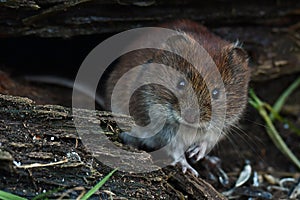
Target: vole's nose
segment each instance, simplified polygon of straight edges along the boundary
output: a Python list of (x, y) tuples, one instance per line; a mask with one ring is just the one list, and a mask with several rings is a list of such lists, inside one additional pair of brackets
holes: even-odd
[(186, 122), (193, 124), (199, 121), (199, 112), (198, 112), (191, 108), (187, 108), (189, 109), (185, 109), (183, 112), (182, 117)]

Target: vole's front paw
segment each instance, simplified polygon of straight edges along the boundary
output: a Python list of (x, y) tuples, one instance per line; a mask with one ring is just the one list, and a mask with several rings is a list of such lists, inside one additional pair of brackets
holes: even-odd
[(208, 143), (204, 142), (203, 143), (195, 145), (193, 145), (190, 147), (189, 148), (186, 152), (186, 153), (188, 157), (188, 158), (192, 158), (196, 160), (194, 161), (198, 161), (204, 157), (207, 149), (207, 144)]
[(187, 161), (184, 155), (183, 156), (182, 155), (178, 161), (175, 161), (171, 164), (174, 166), (178, 163), (180, 164), (182, 168), (182, 171), (185, 175), (186, 171), (189, 171), (197, 177), (199, 176), (199, 174)]

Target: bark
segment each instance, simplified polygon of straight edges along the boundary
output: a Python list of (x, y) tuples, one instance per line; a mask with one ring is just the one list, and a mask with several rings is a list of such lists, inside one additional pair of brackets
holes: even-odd
[(100, 34), (108, 36), (118, 32), (134, 28), (148, 26), (154, 26), (162, 22), (181, 18), (185, 18), (197, 21), (209, 27), (212, 31), (233, 42), (239, 40), (250, 55), (250, 63), (252, 67), (252, 81), (263, 81), (276, 78), (290, 74), (294, 74), (300, 71), (300, 39), (299, 35), (300, 29), (300, 2), (291, 0), (285, 1), (256, 1), (246, 2), (233, 0), (225, 1), (213, 0), (215, 1), (191, 1), (193, 0), (181, 1), (129, 0), (107, 1), (76, 0), (72, 1), (49, 0), (37, 1), (9, 0), (0, 2), (0, 37), (5, 38), (31, 36), (53, 38), (71, 38), (75, 36), (91, 35)]
[[(95, 140), (99, 140), (99, 134), (104, 134), (122, 148), (121, 144), (114, 138), (119, 130), (112, 118), (112, 114), (107, 112), (96, 112), (80, 109), (71, 109), (55, 105), (36, 105), (31, 99), (14, 96), (0, 95), (0, 128), (0, 142), (1, 146), (0, 153), (0, 160), (1, 166), (0, 170), (1, 178), (0, 188), (16, 193), (15, 185), (17, 182), (20, 189), (19, 194), (28, 197), (33, 197), (36, 191), (61, 188), (74, 188), (71, 190), (84, 190), (83, 186), (90, 189), (94, 182), (112, 169), (100, 162), (105, 158), (115, 162), (115, 165), (132, 166), (139, 168), (144, 163), (148, 163), (150, 167), (152, 161), (150, 155), (143, 151), (119, 155), (107, 148), (101, 148), (97, 151), (89, 152), (87, 148), (90, 144), (80, 142), (82, 136), (87, 137), (92, 136)], [(153, 172), (144, 174), (136, 174), (134, 170), (130, 173), (119, 172), (114, 175), (99, 193), (105, 193), (107, 187), (114, 195), (114, 200), (122, 197), (129, 198), (139, 198), (146, 199), (152, 197), (158, 198), (163, 197), (170, 199), (182, 199), (186, 196), (190, 199), (225, 199), (212, 186), (201, 179), (188, 174), (182, 174), (179, 169), (168, 167), (163, 171), (153, 164)], [(78, 135), (74, 126), (74, 116), (90, 123), (80, 123), (79, 130), (86, 130), (87, 135)], [(114, 116), (124, 127), (132, 125), (132, 120), (125, 116)], [(60, 197), (67, 194), (60, 192), (53, 192), (50, 197)], [(102, 126), (102, 130), (94, 124)], [(90, 180), (85, 183), (81, 179)], [(101, 159), (94, 160), (97, 157)]]

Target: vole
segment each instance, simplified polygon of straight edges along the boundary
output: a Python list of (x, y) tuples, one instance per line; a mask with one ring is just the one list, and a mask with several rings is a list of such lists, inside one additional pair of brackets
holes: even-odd
[[(188, 170), (198, 177), (198, 172), (187, 162), (187, 158), (198, 161), (225, 135), (229, 128), (237, 123), (247, 103), (247, 94), (249, 78), (248, 59), (247, 53), (238, 45), (224, 40), (212, 33), (204, 26), (188, 20), (180, 20), (161, 25), (161, 27), (172, 29), (180, 32), (179, 36), (175, 36), (164, 44), (169, 51), (147, 49), (132, 52), (122, 57), (110, 73), (105, 88), (105, 103), (107, 108), (111, 107), (113, 90), (118, 94), (113, 101), (117, 112), (125, 112), (126, 108), (139, 126), (144, 127), (150, 124), (152, 120), (161, 118), (165, 120), (161, 129), (156, 132), (147, 130), (134, 131), (130, 133), (121, 133), (121, 139), (125, 143), (150, 152), (163, 148), (165, 153), (173, 160), (172, 164), (180, 164), (184, 173)], [(224, 88), (216, 84), (216, 75), (214, 70), (204, 62), (204, 57), (195, 54), (196, 43), (200, 44), (207, 52), (214, 62), (220, 74)], [(132, 94), (133, 86), (144, 76), (156, 77), (160, 84), (150, 83), (137, 88)], [(151, 63), (171, 66), (173, 70), (167, 70), (161, 67), (151, 71)], [(176, 54), (183, 54), (198, 65), (199, 69), (193, 68), (192, 64)], [(116, 85), (125, 72), (130, 72), (121, 84), (120, 88), (115, 90)], [(131, 72), (138, 64), (143, 66), (138, 70)], [(128, 103), (123, 97), (130, 97), (129, 105), (123, 105)], [(197, 101), (191, 101), (192, 95), (196, 97)], [(221, 102), (221, 97), (227, 101)]]
[[(120, 137), (124, 143), (152, 153), (162, 149), (172, 161), (173, 166), (179, 162), (184, 173), (188, 170), (198, 177), (198, 172), (187, 162), (188, 158), (197, 161), (206, 155), (220, 139), (224, 137), (231, 126), (236, 125), (244, 110), (247, 102), (248, 84), (250, 76), (248, 65), (248, 55), (237, 43), (231, 43), (220, 38), (198, 23), (187, 20), (178, 20), (173, 22), (160, 25), (160, 27), (176, 30), (178, 34), (161, 44), (167, 50), (149, 49), (137, 50), (124, 55), (110, 70), (101, 94), (97, 101), (106, 109), (111, 111), (112, 105), (118, 113), (126, 113), (128, 108), (130, 114), (141, 129), (136, 129), (129, 133), (122, 133)], [(145, 77), (155, 78), (154, 83), (149, 82), (137, 88), (134, 87)], [(197, 55), (197, 44), (203, 47), (207, 54)], [(207, 57), (211, 57), (216, 69), (208, 63)], [(118, 86), (119, 81), (125, 74), (126, 76)], [(154, 127), (147, 129), (149, 124), (154, 125)], [(142, 66), (135, 71), (135, 66)], [(125, 97), (130, 97), (128, 101), (124, 100)], [(150, 42), (138, 40), (134, 42)], [(170, 66), (170, 68), (163, 67)]]

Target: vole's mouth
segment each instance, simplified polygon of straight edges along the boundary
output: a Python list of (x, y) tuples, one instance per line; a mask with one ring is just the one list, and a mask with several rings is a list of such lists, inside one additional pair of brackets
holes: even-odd
[(179, 113), (174, 110), (172, 110), (172, 114), (175, 120), (179, 122), (181, 124), (194, 128), (207, 129), (208, 125), (206, 124), (210, 123), (205, 121), (201, 122), (199, 118), (194, 122), (187, 122), (183, 117), (179, 115)]

